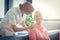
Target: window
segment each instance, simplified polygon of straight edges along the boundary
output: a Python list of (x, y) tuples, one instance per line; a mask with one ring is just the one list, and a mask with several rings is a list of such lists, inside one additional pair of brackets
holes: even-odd
[(23, 3), (27, 1), (25, 0), (13, 0), (13, 7), (15, 7), (19, 6), (20, 3)]
[(4, 16), (4, 0), (0, 0), (0, 18), (3, 18)]
[(44, 19), (60, 19), (60, 0), (32, 0), (32, 3), (35, 9), (35, 11), (40, 11), (42, 14)]

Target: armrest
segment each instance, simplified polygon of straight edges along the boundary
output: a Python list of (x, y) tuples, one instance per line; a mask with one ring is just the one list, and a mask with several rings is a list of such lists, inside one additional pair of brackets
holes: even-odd
[(57, 32), (49, 32), (50, 39), (53, 40), (59, 40), (59, 33)]
[(60, 31), (59, 33), (59, 40), (60, 40)]

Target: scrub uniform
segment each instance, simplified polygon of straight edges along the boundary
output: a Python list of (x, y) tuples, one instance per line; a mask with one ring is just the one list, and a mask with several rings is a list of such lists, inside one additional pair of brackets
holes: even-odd
[(11, 24), (17, 25), (18, 23), (19, 25), (22, 18), (22, 14), (19, 7), (15, 7), (17, 8), (12, 8), (7, 12), (5, 16), (2, 20), (0, 24), (0, 35), (5, 36), (14, 36), (15, 34), (13, 29), (12, 28)]

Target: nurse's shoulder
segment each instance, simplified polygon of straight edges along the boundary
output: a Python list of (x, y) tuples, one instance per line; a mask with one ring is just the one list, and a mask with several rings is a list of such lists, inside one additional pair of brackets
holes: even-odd
[(13, 7), (15, 8), (11, 8), (6, 12), (10, 12), (17, 13), (15, 12), (19, 11), (19, 7)]

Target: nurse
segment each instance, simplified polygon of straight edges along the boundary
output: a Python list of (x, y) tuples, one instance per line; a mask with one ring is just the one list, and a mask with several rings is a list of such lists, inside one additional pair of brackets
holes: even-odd
[(15, 25), (19, 24), (22, 25), (23, 23), (22, 24), (22, 19), (25, 13), (27, 15), (33, 12), (34, 10), (34, 9), (31, 3), (30, 2), (26, 2), (23, 4), (19, 4), (19, 7), (11, 8), (6, 14), (4, 18), (3, 18), (1, 23), (0, 24), (0, 35), (5, 36), (14, 36), (16, 34), (13, 32), (22, 31), (33, 27), (29, 27), (23, 28), (25, 27), (19, 28)]

